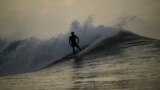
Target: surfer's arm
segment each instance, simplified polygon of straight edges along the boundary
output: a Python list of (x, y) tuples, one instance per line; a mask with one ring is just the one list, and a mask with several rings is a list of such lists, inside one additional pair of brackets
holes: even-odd
[(79, 39), (76, 35), (76, 37), (78, 41), (79, 44)]

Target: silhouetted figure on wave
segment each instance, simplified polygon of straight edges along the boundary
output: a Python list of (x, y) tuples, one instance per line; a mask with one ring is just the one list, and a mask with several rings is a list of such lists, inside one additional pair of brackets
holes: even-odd
[(81, 49), (78, 44), (79, 44), (79, 38), (73, 33), (75, 32), (71, 32), (71, 36), (69, 38), (69, 42), (72, 48), (73, 48), (73, 52), (75, 55), (76, 51), (75, 53), (75, 47), (77, 47), (81, 52)]

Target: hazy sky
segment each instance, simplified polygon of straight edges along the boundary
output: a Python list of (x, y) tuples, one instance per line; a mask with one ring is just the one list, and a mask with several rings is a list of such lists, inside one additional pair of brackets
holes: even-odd
[(117, 26), (125, 28), (142, 35), (160, 39), (160, 0), (0, 0), (0, 36), (5, 38), (12, 39), (20, 39), (27, 38), (33, 36), (40, 38), (49, 38), (59, 33), (69, 31), (70, 25), (73, 20), (77, 20), (81, 22), (83, 22), (88, 16), (92, 16), (94, 21), (94, 25)]

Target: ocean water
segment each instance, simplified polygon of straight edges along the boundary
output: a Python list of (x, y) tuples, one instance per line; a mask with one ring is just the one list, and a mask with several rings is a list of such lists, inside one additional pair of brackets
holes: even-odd
[(0, 76), (0, 90), (160, 90), (160, 41), (139, 36), (130, 34), (124, 34), (124, 33), (120, 35), (110, 39), (104, 40), (95, 48), (77, 58), (69, 58), (65, 57), (58, 62), (56, 62), (41, 70), (34, 72), (27, 73), (7, 76)]

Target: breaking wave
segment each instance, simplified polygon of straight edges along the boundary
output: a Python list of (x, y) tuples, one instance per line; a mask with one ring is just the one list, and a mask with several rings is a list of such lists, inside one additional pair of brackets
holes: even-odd
[[(13, 74), (28, 72), (38, 70), (43, 68), (58, 60), (59, 60), (67, 55), (71, 54), (72, 53), (72, 49), (69, 44), (68, 38), (70, 34), (70, 30), (69, 32), (64, 33), (52, 38), (48, 40), (43, 41), (36, 38), (30, 38), (28, 39), (11, 42), (0, 54), (0, 75)], [(73, 21), (71, 25), (71, 31), (74, 31), (76, 35), (80, 38), (80, 47), (83, 48), (89, 46), (87, 49), (87, 51), (88, 51), (93, 48), (97, 46), (96, 45), (105, 39), (107, 39), (116, 36), (121, 30), (109, 27), (101, 26), (103, 25), (99, 26), (96, 27), (89, 23), (91, 22), (87, 21), (86, 22), (86, 23), (81, 24), (77, 21)], [(86, 50), (81, 52), (84, 54), (83, 52), (86, 52)]]

